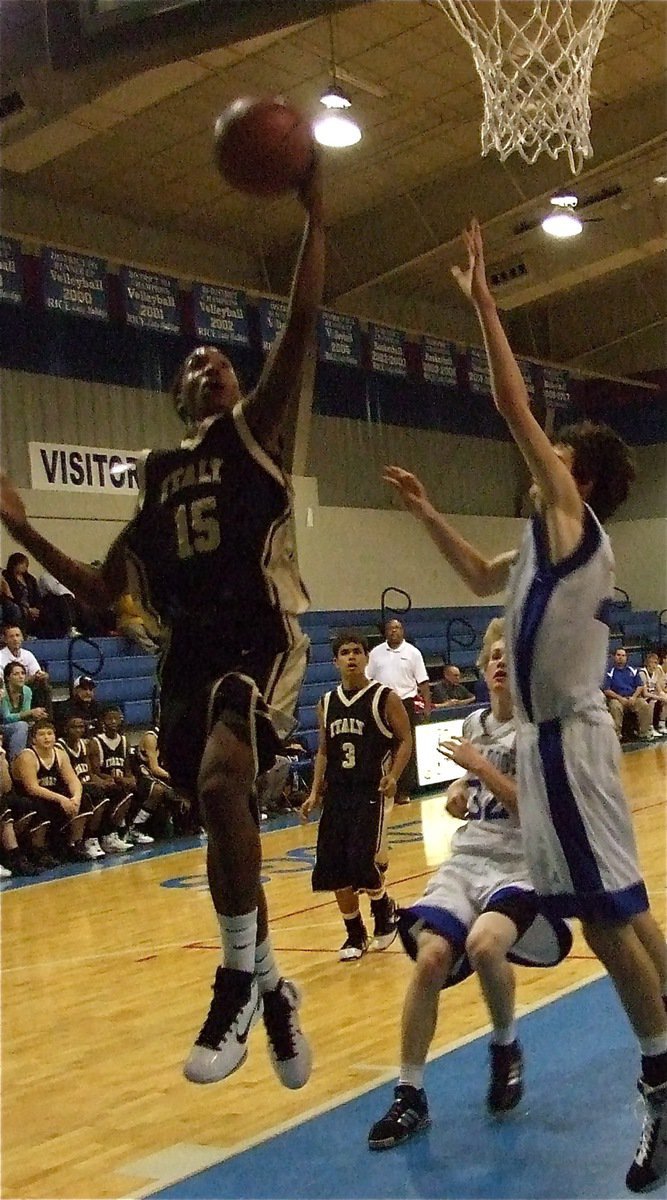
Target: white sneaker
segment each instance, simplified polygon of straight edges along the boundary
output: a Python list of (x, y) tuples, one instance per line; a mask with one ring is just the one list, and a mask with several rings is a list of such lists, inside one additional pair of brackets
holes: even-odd
[(662, 736), (667, 736), (667, 726), (664, 722), (660, 722), (657, 727), (657, 732)]
[(105, 853), (101, 846), (97, 837), (91, 837), (84, 840), (84, 851), (89, 859), (94, 860), (105, 856)]
[(132, 845), (122, 839), (116, 831), (104, 836), (100, 840), (101, 847), (105, 853), (126, 853), (132, 849)]
[(260, 1016), (261, 1006), (256, 978), (247, 973), (218, 966), (213, 987), (213, 997), (207, 1018), (184, 1065), (184, 1075), (190, 1082), (202, 1084), (220, 1081), (236, 1071), (246, 1060), (248, 1049), (248, 1034)]
[(12, 874), (11, 870), (5, 867), (4, 865), (0, 864), (0, 879), (5, 878), (11, 878)]
[(131, 827), (128, 831), (127, 838), (129, 842), (135, 845), (145, 845), (154, 844), (155, 839), (151, 836), (145, 833), (139, 828), (135, 828)]
[(310, 1047), (300, 1027), (298, 1013), (301, 1002), (301, 993), (293, 981), (282, 979), (277, 989), (262, 994), (264, 1024), (268, 1037), (269, 1054), (273, 1068), (281, 1083), (286, 1087), (293, 1090), (303, 1087), (308, 1081), (312, 1068), (312, 1055)]

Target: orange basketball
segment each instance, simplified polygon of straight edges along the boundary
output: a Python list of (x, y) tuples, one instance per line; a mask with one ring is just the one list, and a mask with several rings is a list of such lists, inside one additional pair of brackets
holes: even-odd
[(280, 97), (257, 99), (238, 99), (221, 114), (216, 123), (214, 137), (216, 163), (224, 179), (235, 189), (260, 196), (275, 195), (298, 189), (312, 164), (314, 149), (313, 134), (309, 123), (300, 112)]

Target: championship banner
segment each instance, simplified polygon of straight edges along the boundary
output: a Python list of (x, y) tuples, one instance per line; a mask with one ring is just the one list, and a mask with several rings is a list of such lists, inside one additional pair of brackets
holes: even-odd
[(408, 373), (405, 352), (405, 335), (403, 331), (375, 324), (369, 324), (370, 358), (370, 369), (379, 373), (406, 378)]
[(122, 451), (106, 448), (35, 442), (29, 442), (31, 487), (38, 490), (117, 494), (136, 494), (139, 489), (136, 467), (139, 451)]
[(260, 333), (263, 351), (268, 351), (287, 323), (288, 304), (286, 301), (269, 298), (262, 298), (259, 302)]
[(492, 395), (490, 372), (486, 353), (482, 348), (472, 347), (467, 349), (467, 364), (468, 384), (471, 392), (478, 395), (488, 396)]
[(329, 310), (321, 310), (318, 316), (317, 331), (318, 357), (321, 361), (357, 367), (361, 366), (361, 329), (357, 318)]
[(422, 342), (422, 368), (424, 380), (429, 383), (438, 384), (450, 387), (456, 387), (458, 382), (456, 369), (457, 353), (455, 345), (451, 342), (424, 335)]
[(101, 258), (61, 250), (45, 246), (42, 257), (44, 301), (47, 309), (105, 320), (108, 319), (108, 304), (106, 284), (107, 265)]
[(172, 277), (123, 266), (120, 272), (120, 279), (123, 293), (127, 323), (133, 326), (165, 333), (181, 333), (177, 296), (179, 288), (178, 281)]
[(18, 304), (23, 301), (23, 279), (21, 249), (20, 243), (14, 239), (0, 236), (0, 300)]
[(543, 403), (547, 409), (556, 410), (568, 409), (571, 401), (570, 390), (570, 376), (567, 371), (555, 368), (541, 367), (541, 386)]
[(207, 341), (218, 342), (230, 345), (249, 345), (249, 333), (246, 309), (246, 294), (241, 290), (195, 282), (192, 289), (195, 329), (197, 337)]

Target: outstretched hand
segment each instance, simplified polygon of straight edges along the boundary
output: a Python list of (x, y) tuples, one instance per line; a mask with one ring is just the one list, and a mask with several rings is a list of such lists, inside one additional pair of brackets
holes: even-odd
[(385, 466), (382, 478), (392, 486), (398, 494), (406, 508), (416, 515), (422, 515), (430, 506), (429, 497), (423, 484), (417, 476), (397, 466)]
[(4, 472), (0, 472), (0, 519), (10, 530), (18, 528), (26, 524), (27, 519), (25, 507), (19, 493), (9, 478)]
[(451, 268), (451, 272), (465, 296), (477, 305), (491, 298), (491, 293), (487, 282), (484, 258), (484, 249), (481, 228), (477, 218), (473, 218), (468, 226), (463, 232), (462, 236), (468, 257), (468, 265), (466, 269), (456, 266)]
[(297, 192), (298, 198), (311, 217), (319, 221), (323, 220), (323, 182), (322, 159), (319, 150), (315, 147), (313, 151), (313, 158), (308, 172)]

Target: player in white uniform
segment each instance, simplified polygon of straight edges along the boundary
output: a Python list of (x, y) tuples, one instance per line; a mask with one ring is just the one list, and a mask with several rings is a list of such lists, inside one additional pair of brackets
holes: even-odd
[(486, 559), (434, 510), (420, 480), (397, 467), (387, 467), (385, 476), (420, 520), (451, 565), (479, 596), (493, 595), (510, 584), (508, 608), (508, 652), (517, 721), (517, 780), (524, 844), (532, 878), (551, 912), (580, 917), (587, 944), (608, 970), (640, 1045), (643, 1060), (639, 1088), (647, 1103), (641, 1140), (625, 1181), (630, 1190), (639, 1192), (654, 1186), (667, 1176), (667, 953), (664, 938), (649, 911), (632, 830), (618, 775), (618, 750), (610, 717), (604, 713), (600, 692), (607, 642), (605, 611), (613, 590), (613, 555), (598, 521), (606, 520), (626, 498), (634, 473), (627, 448), (612, 430), (586, 422), (559, 432), (559, 445), (553, 446), (532, 413), (526, 386), (503, 329), (486, 279), (481, 232), (475, 220), (465, 234), (468, 268), (453, 270), (459, 284), (476, 308), (487, 349), (495, 401), (532, 473), (536, 515), (528, 526), (521, 550)]
[(442, 743), (443, 752), (466, 768), (466, 775), (448, 788), (447, 810), (467, 821), (453, 836), (450, 857), (431, 880), (421, 900), (399, 914), (399, 931), (406, 950), (417, 962), (405, 1000), (402, 1020), (400, 1076), (391, 1108), (369, 1131), (369, 1148), (376, 1150), (392, 1148), (429, 1124), (428, 1107), (422, 1084), (426, 1057), (435, 1031), (441, 989), (455, 984), (476, 970), (492, 1018), (493, 1034), (490, 1046), (491, 1076), (486, 1105), (492, 1113), (503, 1113), (517, 1106), (522, 1096), (522, 1055), (515, 1028), (515, 980), (509, 960), (534, 965), (554, 965), (567, 955), (573, 939), (565, 923), (542, 915), (525, 860), (517, 811), (515, 772), (515, 726), (505, 660), (502, 619), (494, 619), (487, 629), (479, 660), (491, 697), (491, 710), (476, 710), (464, 722), (462, 740)]

